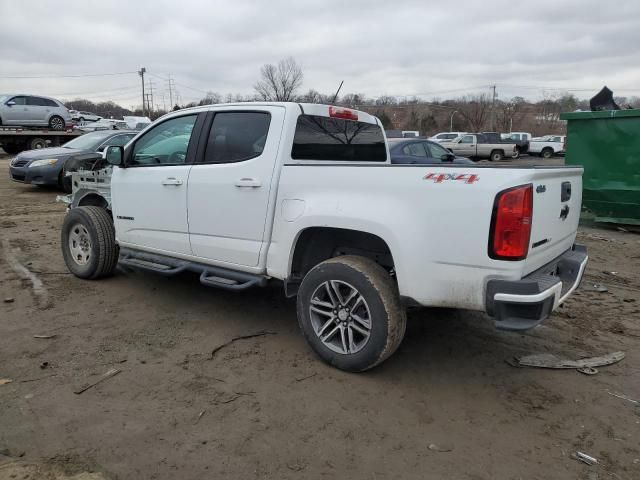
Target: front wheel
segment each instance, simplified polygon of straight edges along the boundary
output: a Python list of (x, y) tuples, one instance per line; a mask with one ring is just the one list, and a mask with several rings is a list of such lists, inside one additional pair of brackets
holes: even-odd
[(61, 245), (64, 259), (68, 268), (75, 276), (86, 279), (95, 279), (110, 275), (116, 267), (119, 252), (115, 239), (115, 232), (111, 217), (105, 209), (94, 206), (72, 208), (65, 217), (62, 228), (61, 239)]
[(340, 256), (322, 262), (308, 272), (299, 289), (297, 300), (297, 314), (299, 323), (306, 340), (312, 348), (325, 362), (342, 370), (353, 372), (361, 372), (376, 366), (394, 353), (403, 339), (406, 327), (406, 313), (401, 304), (396, 284), (386, 270), (371, 260), (357, 256)]
[(552, 157), (554, 152), (553, 151), (551, 148), (544, 148), (541, 153), (541, 156), (546, 159), (548, 159)]

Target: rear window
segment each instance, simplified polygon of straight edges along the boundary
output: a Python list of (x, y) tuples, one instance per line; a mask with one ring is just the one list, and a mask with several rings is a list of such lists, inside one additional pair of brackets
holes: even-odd
[(384, 136), (382, 130), (378, 125), (348, 120), (320, 116), (302, 115), (298, 117), (291, 156), (295, 160), (315, 160), (369, 162), (385, 162), (387, 158)]

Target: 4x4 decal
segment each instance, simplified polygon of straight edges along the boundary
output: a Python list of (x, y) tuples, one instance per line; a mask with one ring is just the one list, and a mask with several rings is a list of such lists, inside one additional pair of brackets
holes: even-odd
[(423, 177), (423, 179), (432, 181), (435, 183), (442, 183), (445, 181), (461, 181), (467, 184), (472, 184), (479, 181), (479, 175), (475, 174), (464, 173), (460, 174), (456, 173), (429, 173)]

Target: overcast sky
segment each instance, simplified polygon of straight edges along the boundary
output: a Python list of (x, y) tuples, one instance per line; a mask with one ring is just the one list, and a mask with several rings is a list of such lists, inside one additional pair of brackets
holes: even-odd
[[(334, 92), (341, 80), (345, 81), (342, 93), (357, 92), (372, 97), (383, 95), (449, 98), (471, 93), (489, 92), (489, 85), (496, 83), (500, 99), (520, 95), (533, 99), (565, 89), (587, 99), (606, 83), (618, 96), (640, 95), (640, 0), (561, 0), (513, 1), (506, 0), (408, 1), (361, 0), (287, 1), (136, 0), (122, 1), (72, 1), (0, 0), (0, 92), (42, 93), (67, 100), (79, 96), (98, 101), (112, 99), (126, 107), (140, 104), (140, 79), (137, 74), (64, 78), (59, 76), (135, 72), (144, 65), (155, 90), (154, 103), (162, 105), (163, 92), (168, 104), (167, 77), (171, 73), (184, 103), (203, 97), (206, 92), (251, 94), (261, 66), (292, 55), (304, 68), (303, 91), (312, 88), (325, 93)], [(49, 78), (8, 78), (31, 76)]]

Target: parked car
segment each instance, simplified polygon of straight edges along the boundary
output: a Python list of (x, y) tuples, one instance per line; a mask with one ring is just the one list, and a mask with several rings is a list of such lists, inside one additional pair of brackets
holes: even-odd
[(277, 280), (284, 286), (285, 295), (297, 298), (298, 323), (309, 345), (326, 363), (348, 371), (364, 371), (381, 363), (397, 349), (405, 333), (407, 304), (482, 310), (495, 317), (497, 328), (523, 330), (539, 324), (577, 288), (587, 262), (586, 249), (574, 244), (581, 210), (582, 167), (527, 168), (486, 168), (473, 165), (391, 165), (380, 120), (367, 113), (328, 105), (268, 102), (196, 107), (172, 112), (159, 119), (125, 146), (108, 146), (105, 156), (109, 168), (73, 173), (73, 194), (65, 199), (69, 206), (61, 231), (61, 251), (68, 269), (79, 278), (94, 279), (110, 275), (118, 264), (168, 275), (187, 271), (198, 272), (202, 284), (237, 292)]
[(17, 155), (10, 163), (10, 178), (17, 182), (42, 186), (57, 186), (67, 192), (71, 191), (71, 179), (65, 176), (65, 165), (73, 158), (83, 154), (103, 151), (108, 145), (124, 145), (135, 136), (136, 132), (107, 130), (89, 133), (76, 138), (59, 147), (45, 148), (25, 151)]
[(149, 117), (139, 116), (123, 116), (123, 120), (127, 123), (128, 127), (133, 130), (141, 130), (153, 122), (151, 120)]
[(71, 117), (66, 107), (58, 100), (48, 97), (23, 94), (0, 94), (0, 126), (41, 127), (47, 127), (54, 130), (64, 130), (67, 126), (71, 126)]
[(457, 157), (452, 153), (437, 143), (426, 139), (397, 139), (388, 139), (391, 164), (444, 164), (448, 163), (457, 164), (474, 164), (472, 160), (462, 157)]
[(554, 155), (558, 154), (562, 154), (565, 152), (566, 144), (566, 136), (556, 135), (550, 135), (537, 139), (533, 139), (529, 145), (529, 154), (537, 154), (544, 158), (550, 158)]
[(521, 139), (521, 136), (516, 134), (502, 134), (495, 132), (482, 132), (486, 138), (488, 142), (497, 143), (516, 144), (516, 151), (512, 158), (518, 158), (520, 154), (527, 153), (529, 146), (529, 140), (525, 139)]
[(96, 122), (104, 118), (91, 112), (83, 111), (75, 111), (75, 109), (71, 115), (73, 120), (75, 120), (81, 123), (88, 122)]
[(73, 128), (86, 132), (89, 132), (101, 130), (126, 130), (131, 129), (127, 122), (123, 120), (110, 119), (102, 119), (88, 124), (78, 125)]
[(438, 142), (449, 141), (450, 141), (460, 136), (465, 134), (467, 132), (441, 132), (429, 137), (430, 140)]
[(441, 142), (442, 146), (448, 149), (457, 155), (477, 159), (488, 159), (492, 161), (499, 161), (506, 157), (512, 157), (517, 156), (517, 149), (515, 143), (504, 143), (501, 141), (491, 141), (485, 134), (466, 134), (447, 142)]

